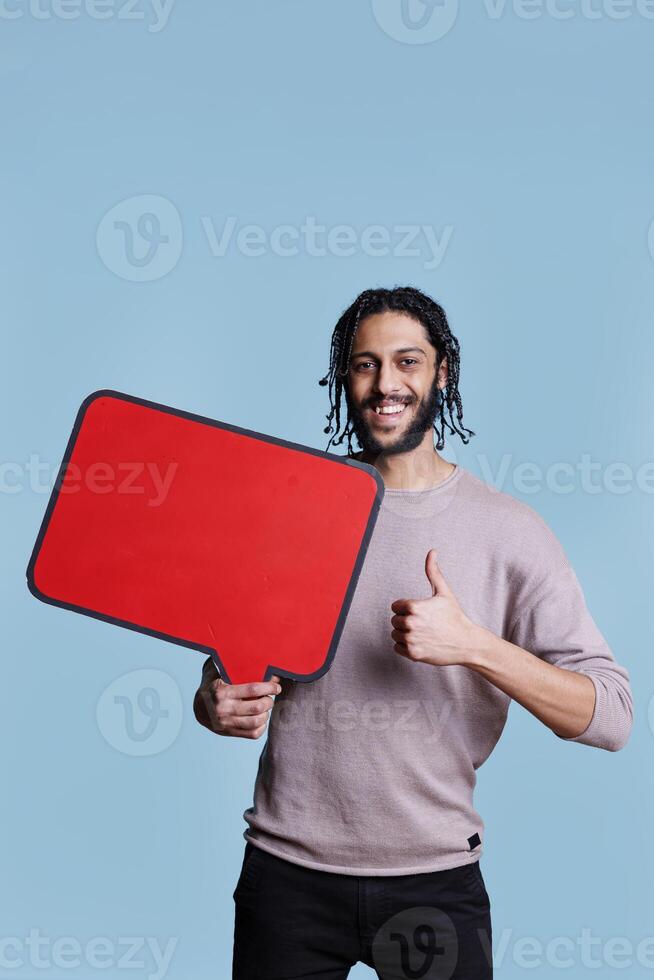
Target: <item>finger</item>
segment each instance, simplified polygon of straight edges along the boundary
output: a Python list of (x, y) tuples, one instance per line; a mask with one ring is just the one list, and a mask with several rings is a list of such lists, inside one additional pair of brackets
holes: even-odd
[(433, 595), (450, 596), (454, 596), (439, 566), (435, 549), (430, 549), (426, 557), (425, 568), (426, 573), (432, 587)]
[(224, 728), (240, 731), (251, 731), (266, 724), (268, 719), (268, 712), (251, 716), (230, 716), (228, 720), (224, 722)]
[(396, 629), (409, 632), (409, 628), (406, 616), (403, 616), (396, 615), (392, 617), (390, 621), (393, 627)]
[(262, 714), (269, 711), (274, 705), (274, 700), (269, 694), (259, 698), (238, 700), (232, 698), (229, 704), (229, 713), (236, 716), (244, 716)]
[(406, 646), (406, 634), (400, 631), (394, 630), (390, 633), (392, 638), (396, 643)]
[(411, 609), (411, 605), (413, 600), (405, 599), (399, 599), (392, 602), (391, 609), (396, 613), (402, 615), (406, 615), (410, 613)]
[(267, 681), (263, 682), (252, 682), (244, 684), (231, 685), (226, 688), (226, 694), (231, 697), (236, 699), (257, 698), (266, 695), (272, 695), (279, 692), (280, 685), (276, 682)]
[(256, 739), (260, 737), (264, 733), (266, 729), (265, 725), (248, 733), (244, 733), (239, 737), (243, 737), (252, 739)]

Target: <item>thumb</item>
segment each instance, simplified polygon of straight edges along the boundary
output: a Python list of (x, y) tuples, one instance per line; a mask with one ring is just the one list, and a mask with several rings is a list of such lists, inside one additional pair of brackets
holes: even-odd
[(433, 595), (445, 595), (450, 596), (453, 594), (446, 581), (439, 567), (435, 550), (431, 549), (427, 555), (425, 567), (426, 574), (433, 590)]

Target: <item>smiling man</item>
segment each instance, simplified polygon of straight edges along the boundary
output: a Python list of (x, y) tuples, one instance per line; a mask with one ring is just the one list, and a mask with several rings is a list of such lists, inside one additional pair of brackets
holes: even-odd
[[(485, 484), (471, 472), (440, 457), (447, 429), (465, 442), (475, 433), (464, 426), (459, 383), (459, 345), (440, 306), (415, 288), (367, 290), (344, 312), (333, 331), (328, 385), (332, 404), (327, 430), (338, 445), (347, 436), (349, 456), (376, 467), (384, 478), (385, 494), (334, 661), (327, 674), (306, 685), (279, 677), (263, 684), (224, 685), (209, 658), (194, 702), (197, 720), (218, 734), (257, 738), (264, 732), (271, 709), (268, 737), (260, 757), (252, 807), (246, 809), (245, 854), (235, 893), (234, 978), (318, 978), (340, 980), (358, 960), (371, 965), (382, 978), (408, 976), (485, 980), (493, 976), (490, 902), (480, 867), (485, 825), (472, 804), (477, 770), (494, 750), (513, 699), (559, 738), (615, 752), (628, 742), (633, 714), (629, 674), (616, 660), (587, 609), (579, 581), (554, 533), (532, 507)], [(340, 438), (341, 396), (345, 396), (347, 415)], [(353, 452), (352, 434), (362, 449)]]

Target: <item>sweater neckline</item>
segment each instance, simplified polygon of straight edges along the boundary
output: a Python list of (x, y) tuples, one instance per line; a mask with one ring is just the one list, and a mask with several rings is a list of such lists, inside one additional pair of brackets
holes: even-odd
[(408, 497), (413, 498), (430, 495), (435, 495), (447, 489), (460, 478), (463, 471), (459, 464), (454, 464), (455, 468), (445, 479), (435, 486), (416, 490), (397, 488), (384, 488), (384, 496), (391, 495), (395, 497)]

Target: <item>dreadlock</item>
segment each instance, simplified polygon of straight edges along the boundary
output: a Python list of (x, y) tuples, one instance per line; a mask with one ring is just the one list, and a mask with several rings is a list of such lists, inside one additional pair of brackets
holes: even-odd
[[(327, 452), (333, 440), (339, 446), (347, 435), (349, 455), (353, 455), (351, 440), (353, 429), (349, 408), (345, 428), (340, 438), (336, 439), (341, 423), (341, 398), (355, 335), (360, 321), (370, 315), (390, 311), (408, 314), (424, 326), (437, 353), (436, 376), (443, 357), (447, 356), (448, 380), (439, 403), (439, 412), (434, 428), (438, 436), (436, 449), (443, 449), (445, 442), (444, 430), (446, 425), (451, 434), (458, 434), (466, 445), (475, 432), (462, 425), (463, 409), (458, 387), (460, 368), (459, 352), (460, 346), (456, 337), (452, 334), (443, 308), (420, 290), (410, 287), (397, 287), (393, 289), (370, 289), (361, 293), (342, 315), (334, 328), (331, 344), (329, 373), (318, 382), (322, 386), (329, 384), (331, 411), (326, 417), (329, 423), (324, 432), (332, 432), (332, 420), (336, 415), (336, 429), (327, 446)], [(458, 426), (452, 415), (453, 405), (456, 409)], [(445, 419), (445, 406), (448, 410), (450, 422)], [(346, 386), (345, 393), (348, 402), (348, 390)]]

